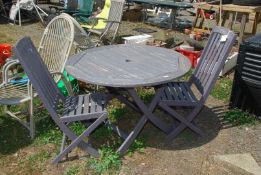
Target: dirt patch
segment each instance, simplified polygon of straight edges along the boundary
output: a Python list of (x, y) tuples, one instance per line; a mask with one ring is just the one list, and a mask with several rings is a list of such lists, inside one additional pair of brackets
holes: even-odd
[[(125, 158), (122, 173), (131, 174), (212, 174), (234, 174), (231, 171), (221, 166), (215, 165), (213, 162), (213, 156), (221, 154), (246, 153), (246, 152), (251, 153), (259, 164), (261, 163), (261, 147), (260, 149), (261, 142), (259, 138), (260, 136), (261, 126), (259, 125), (255, 127), (233, 127), (222, 122), (222, 114), (226, 108), (223, 103), (210, 97), (207, 102), (206, 106), (196, 119), (196, 122), (207, 134), (206, 138), (201, 138), (187, 130), (180, 135), (180, 136), (169, 143), (164, 142), (164, 139), (159, 139), (155, 136), (154, 138), (159, 145), (149, 145), (144, 154), (135, 154), (132, 158)], [(145, 127), (144, 132), (148, 132)]]

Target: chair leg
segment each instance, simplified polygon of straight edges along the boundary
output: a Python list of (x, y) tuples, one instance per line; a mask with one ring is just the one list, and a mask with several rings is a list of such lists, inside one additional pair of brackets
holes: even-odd
[(4, 105), (4, 113), (7, 114), (8, 108), (8, 106), (6, 105)]
[[(64, 151), (66, 143), (66, 139), (67, 139), (65, 134), (63, 133), (62, 141), (61, 144), (60, 153), (62, 153)], [(65, 155), (66, 159), (68, 159), (68, 154)]]
[(177, 119), (188, 127), (195, 132), (201, 135), (203, 132), (197, 127), (189, 121), (188, 121), (183, 117), (175, 111), (168, 106), (169, 105), (164, 104), (160, 104), (163, 109), (165, 110), (171, 115), (175, 118)]
[[(173, 139), (179, 135), (185, 128), (186, 130), (186, 125), (182, 123), (178, 126), (179, 127), (174, 128), (172, 132), (168, 134), (166, 141), (167, 139), (168, 141)], [(199, 134), (201, 137), (205, 137), (206, 135), (206, 134), (202, 132), (203, 133)]]
[(30, 138), (31, 136), (32, 140), (35, 136), (35, 125), (33, 117), (33, 102), (31, 99), (28, 103), (28, 111), (29, 115), (27, 119), (27, 121), (25, 121), (18, 117), (17, 115), (21, 113), (21, 112), (14, 113), (10, 111), (8, 106), (6, 105), (4, 105), (4, 113), (11, 117), (17, 121), (21, 124), (26, 128), (27, 128), (30, 134)]
[(62, 142), (61, 143), (60, 152), (62, 152), (64, 150), (66, 141), (66, 136), (63, 132)]
[(120, 137), (125, 140), (126, 138), (127, 140), (128, 135), (123, 131), (116, 125), (115, 125), (108, 120), (105, 125), (108, 125), (106, 126), (111, 127), (114, 132)]
[[(72, 140), (71, 144), (67, 147), (56, 157), (52, 163), (56, 164), (57, 163), (62, 160), (63, 157), (68, 154), (71, 150), (77, 146), (81, 146), (80, 144), (85, 142), (83, 141), (84, 137), (88, 136), (92, 132), (102, 123), (107, 119), (107, 115), (105, 114), (104, 114), (100, 117), (93, 123), (78, 137)], [(88, 144), (86, 142), (87, 146), (85, 150), (87, 151), (92, 155), (96, 157), (99, 156), (99, 152), (93, 148)]]
[(33, 99), (32, 97), (30, 101), (29, 99), (29, 129), (31, 138), (34, 139), (35, 135), (35, 125), (33, 113)]
[(173, 139), (187, 127), (188, 127), (193, 131), (200, 135), (200, 136), (204, 136), (205, 135), (202, 130), (197, 127), (192, 123), (193, 119), (194, 119), (201, 109), (201, 107), (196, 107), (189, 115), (186, 119), (172, 109), (167, 105), (162, 103), (160, 103), (160, 107), (166, 111), (172, 116), (181, 122), (181, 124), (177, 127), (173, 127), (173, 130), (168, 134), (167, 139), (167, 140), (171, 140)]

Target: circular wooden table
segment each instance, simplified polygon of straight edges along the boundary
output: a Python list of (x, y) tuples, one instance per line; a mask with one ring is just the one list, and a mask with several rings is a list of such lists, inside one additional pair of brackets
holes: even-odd
[[(81, 52), (69, 58), (65, 67), (67, 72), (79, 80), (84, 81), (84, 82), (107, 87), (110, 92), (117, 98), (130, 107), (142, 113), (143, 115), (139, 122), (126, 138), (124, 142), (118, 150), (121, 154), (125, 153), (130, 145), (139, 133), (148, 120), (163, 131), (167, 133), (172, 129), (166, 125), (153, 114), (154, 109), (156, 108), (165, 84), (185, 75), (190, 70), (191, 64), (187, 58), (181, 54), (172, 50), (163, 48), (144, 45), (131, 45), (127, 44), (125, 45), (115, 45), (102, 47), (98, 47), (86, 50), (85, 52)], [(149, 105), (145, 105), (143, 101), (139, 97), (134, 87), (144, 87), (146, 86), (151, 86), (156, 87), (156, 92), (154, 97)], [(127, 91), (134, 101), (130, 101), (121, 95), (122, 90)]]
[(70, 57), (66, 64), (66, 70), (72, 75), (79, 80), (93, 84), (114, 87), (126, 87), (151, 86), (163, 84), (180, 77), (189, 71), (191, 65), (189, 60), (181, 54), (172, 50), (163, 48), (144, 45), (130, 45), (117, 45), (93, 48)]

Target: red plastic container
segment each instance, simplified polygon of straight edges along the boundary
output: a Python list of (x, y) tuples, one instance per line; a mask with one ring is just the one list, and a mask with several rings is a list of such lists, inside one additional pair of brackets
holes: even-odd
[(177, 48), (175, 50), (180, 53), (187, 57), (190, 61), (192, 65), (193, 68), (196, 67), (198, 61), (197, 61), (198, 59), (201, 55), (201, 51), (195, 51), (185, 50)]
[(7, 58), (11, 57), (11, 50), (12, 46), (9, 44), (3, 43), (4, 44), (0, 44), (0, 66), (3, 66), (4, 65)]

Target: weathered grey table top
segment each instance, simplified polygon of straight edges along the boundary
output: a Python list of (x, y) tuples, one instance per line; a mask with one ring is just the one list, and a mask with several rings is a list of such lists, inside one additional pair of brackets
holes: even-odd
[(186, 57), (175, 51), (163, 48), (144, 45), (130, 45), (127, 44), (123, 45), (115, 45), (102, 47), (98, 47), (86, 50), (85, 52), (81, 52), (69, 58), (66, 64), (66, 71), (77, 79), (88, 83), (111, 87), (128, 87), (151, 86), (163, 84), (182, 76), (189, 71), (191, 64), (189, 60)]

